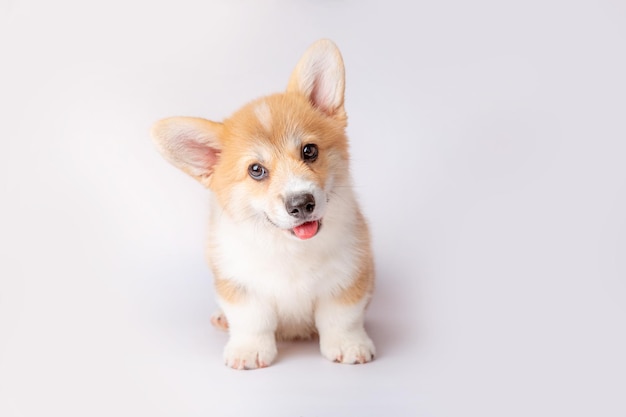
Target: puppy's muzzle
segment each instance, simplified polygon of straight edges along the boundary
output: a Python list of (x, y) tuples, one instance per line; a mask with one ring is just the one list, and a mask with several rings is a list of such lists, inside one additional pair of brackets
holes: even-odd
[(310, 193), (301, 193), (287, 196), (285, 200), (285, 208), (288, 214), (298, 219), (307, 219), (311, 216), (315, 209), (315, 200), (314, 196)]

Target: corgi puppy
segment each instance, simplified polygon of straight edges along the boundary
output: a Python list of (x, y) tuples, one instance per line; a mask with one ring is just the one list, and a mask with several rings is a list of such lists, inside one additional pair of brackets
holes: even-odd
[(307, 50), (291, 75), (286, 91), (252, 101), (221, 123), (193, 117), (172, 117), (157, 122), (152, 129), (153, 140), (165, 159), (197, 180), (211, 191), (208, 249), (208, 262), (214, 276), (217, 299), (221, 310), (212, 317), (212, 324), (229, 331), (229, 339), (224, 350), (225, 365), (237, 369), (254, 369), (270, 365), (277, 357), (277, 340), (308, 338), (318, 335), (322, 355), (332, 361), (349, 364), (365, 363), (373, 360), (375, 349), (364, 328), (364, 314), (374, 287), (374, 270), (368, 227), (355, 198), (349, 167), (348, 141), (345, 133), (347, 118), (344, 109), (344, 64), (338, 48), (330, 40), (319, 40)]

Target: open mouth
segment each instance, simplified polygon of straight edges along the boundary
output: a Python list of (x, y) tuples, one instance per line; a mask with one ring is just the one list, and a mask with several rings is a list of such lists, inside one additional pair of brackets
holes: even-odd
[(310, 239), (316, 235), (321, 227), (321, 220), (314, 220), (316, 221), (311, 221), (303, 223), (291, 229), (292, 234), (293, 234), (297, 237), (302, 240)]

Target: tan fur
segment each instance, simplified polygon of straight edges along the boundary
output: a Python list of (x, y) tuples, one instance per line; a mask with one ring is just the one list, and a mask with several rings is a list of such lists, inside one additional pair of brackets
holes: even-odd
[(352, 283), (349, 287), (340, 292), (336, 298), (341, 302), (347, 304), (353, 304), (357, 303), (365, 298), (369, 298), (374, 290), (375, 280), (374, 262), (371, 253), (369, 234), (366, 222), (362, 215), (359, 213), (360, 222), (363, 226), (361, 227), (359, 239), (362, 243), (363, 255), (361, 262), (362, 267)]
[(347, 304), (354, 304), (369, 296), (372, 292), (374, 287), (374, 279), (373, 262), (368, 261), (356, 277), (351, 286), (341, 292), (337, 298), (340, 302)]
[(232, 282), (233, 281), (217, 278), (215, 278), (214, 282), (214, 286), (217, 294), (225, 300), (231, 303), (239, 302), (244, 299), (245, 295), (245, 289), (238, 286)]

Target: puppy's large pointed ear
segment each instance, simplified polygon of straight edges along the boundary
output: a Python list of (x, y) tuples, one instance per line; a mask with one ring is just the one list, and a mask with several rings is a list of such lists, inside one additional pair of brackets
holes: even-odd
[(218, 160), (220, 152), (220, 144), (219, 139), (223, 129), (223, 124), (200, 118), (184, 117), (173, 117), (158, 121), (152, 128), (151, 135), (158, 149), (165, 159), (177, 167), (198, 180), (204, 185), (208, 186), (214, 166)]
[(345, 74), (343, 60), (339, 50), (333, 42), (323, 38), (310, 46), (302, 57), (291, 75), (287, 89), (288, 92), (299, 92), (307, 96), (312, 104), (323, 112), (332, 117), (345, 118), (344, 106)]

